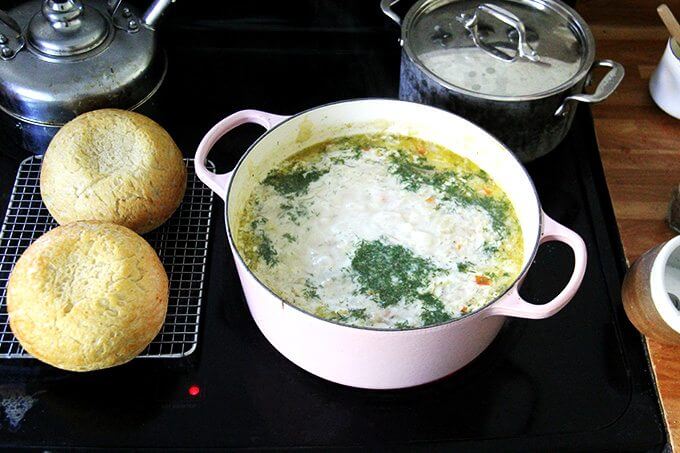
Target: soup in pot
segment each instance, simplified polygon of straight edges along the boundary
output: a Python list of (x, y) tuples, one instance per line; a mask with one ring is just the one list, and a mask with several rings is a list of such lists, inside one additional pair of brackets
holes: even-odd
[(282, 299), (303, 310), (325, 319), (352, 326), (394, 329), (413, 328), (443, 323), (482, 308), (508, 289), (520, 274), (523, 258), (523, 237), (514, 208), (508, 197), (489, 175), (470, 160), (436, 144), (407, 136), (372, 134), (342, 137), (313, 145), (285, 160), (273, 169), (254, 187), (240, 216), (235, 242), (246, 264), (258, 279)]

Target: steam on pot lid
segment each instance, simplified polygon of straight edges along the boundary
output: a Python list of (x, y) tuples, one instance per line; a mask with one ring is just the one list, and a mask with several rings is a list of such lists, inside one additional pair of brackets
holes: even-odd
[(550, 0), (496, 0), (488, 3), (472, 0), (425, 0), (413, 7), (405, 19), (402, 37), (406, 51), (415, 62), (426, 69), (448, 87), (478, 94), (499, 97), (512, 97), (548, 95), (576, 82), (583, 70), (590, 67), (594, 53), (593, 38), (585, 22), (570, 8)]

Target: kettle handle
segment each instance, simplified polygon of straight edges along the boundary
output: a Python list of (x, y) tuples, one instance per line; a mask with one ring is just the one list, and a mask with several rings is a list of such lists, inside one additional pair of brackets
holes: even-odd
[(107, 0), (107, 7), (109, 12), (111, 16), (114, 16), (120, 5), (122, 1), (123, 0)]
[(2, 40), (0, 47), (0, 60), (3, 61), (12, 60), (17, 54), (20, 51), (24, 48), (25, 42), (20, 25), (6, 12), (0, 8), (0, 25), (3, 24), (13, 31), (14, 36), (9, 35), (6, 31), (5, 34), (0, 33)]
[(150, 7), (146, 11), (143, 16), (142, 21), (148, 28), (154, 29), (155, 25), (164, 11), (170, 4), (175, 2), (175, 0), (154, 0)]
[(17, 35), (17, 36), (21, 34), (21, 28), (17, 22), (7, 13), (4, 11), (0, 9), (0, 21), (7, 25), (9, 27), (18, 34)]
[(401, 18), (393, 11), (391, 7), (395, 5), (399, 0), (381, 0), (380, 6), (383, 13), (398, 25), (401, 26)]

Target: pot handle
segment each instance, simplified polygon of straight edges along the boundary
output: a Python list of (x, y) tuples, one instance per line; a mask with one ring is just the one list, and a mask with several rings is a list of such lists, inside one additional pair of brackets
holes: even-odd
[(590, 75), (596, 67), (606, 67), (611, 68), (602, 79), (596, 88), (593, 94), (586, 94), (584, 93), (567, 96), (555, 112), (555, 116), (560, 116), (565, 115), (568, 111), (567, 105), (571, 101), (576, 101), (588, 103), (595, 103), (603, 101), (613, 93), (621, 82), (625, 74), (625, 69), (620, 63), (610, 60), (599, 60), (594, 62), (589, 74)]
[(518, 285), (512, 288), (510, 293), (502, 300), (490, 306), (486, 312), (486, 316), (508, 316), (531, 319), (541, 319), (549, 317), (561, 310), (573, 297), (582, 282), (585, 273), (587, 261), (587, 253), (585, 244), (581, 237), (571, 230), (558, 223), (543, 213), (544, 228), (539, 241), (540, 244), (551, 241), (560, 241), (571, 247), (574, 254), (574, 270), (567, 284), (555, 298), (546, 304), (538, 305), (529, 303), (520, 296), (518, 290)]
[[(534, 62), (540, 61), (540, 57), (528, 42), (525, 25), (520, 18), (510, 11), (499, 6), (489, 3), (484, 3), (477, 7), (472, 15), (462, 14), (458, 19), (470, 34), (476, 46), (491, 56), (504, 62), (511, 63), (522, 58)], [(513, 28), (517, 33), (517, 42), (515, 55), (513, 56), (496, 47), (484, 43), (479, 34), (480, 13), (485, 13)]]
[(208, 133), (202, 139), (196, 151), (194, 161), (196, 173), (200, 180), (216, 193), (219, 197), (226, 201), (227, 190), (232, 176), (232, 172), (221, 174), (217, 174), (210, 171), (206, 168), (205, 164), (208, 154), (215, 144), (221, 138), (228, 132), (237, 127), (243, 124), (250, 123), (256, 123), (268, 130), (290, 117), (272, 114), (256, 110), (241, 110), (225, 118), (212, 127)]
[(401, 26), (401, 18), (390, 8), (395, 5), (399, 0), (381, 0), (380, 7), (383, 13), (392, 20), (398, 25)]

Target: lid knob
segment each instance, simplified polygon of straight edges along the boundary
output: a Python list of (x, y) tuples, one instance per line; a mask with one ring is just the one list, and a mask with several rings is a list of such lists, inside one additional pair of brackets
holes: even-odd
[(84, 6), (80, 0), (44, 0), (42, 6), (41, 13), (34, 15), (29, 24), (28, 31), (28, 41), (32, 50), (37, 50), (39, 54), (43, 54), (55, 57), (64, 57), (76, 55), (92, 50), (104, 42), (109, 33), (109, 25), (101, 13), (91, 6)]
[(79, 18), (83, 11), (83, 6), (80, 0), (44, 0), (42, 8), (42, 13), (55, 29), (76, 27), (81, 24)]

